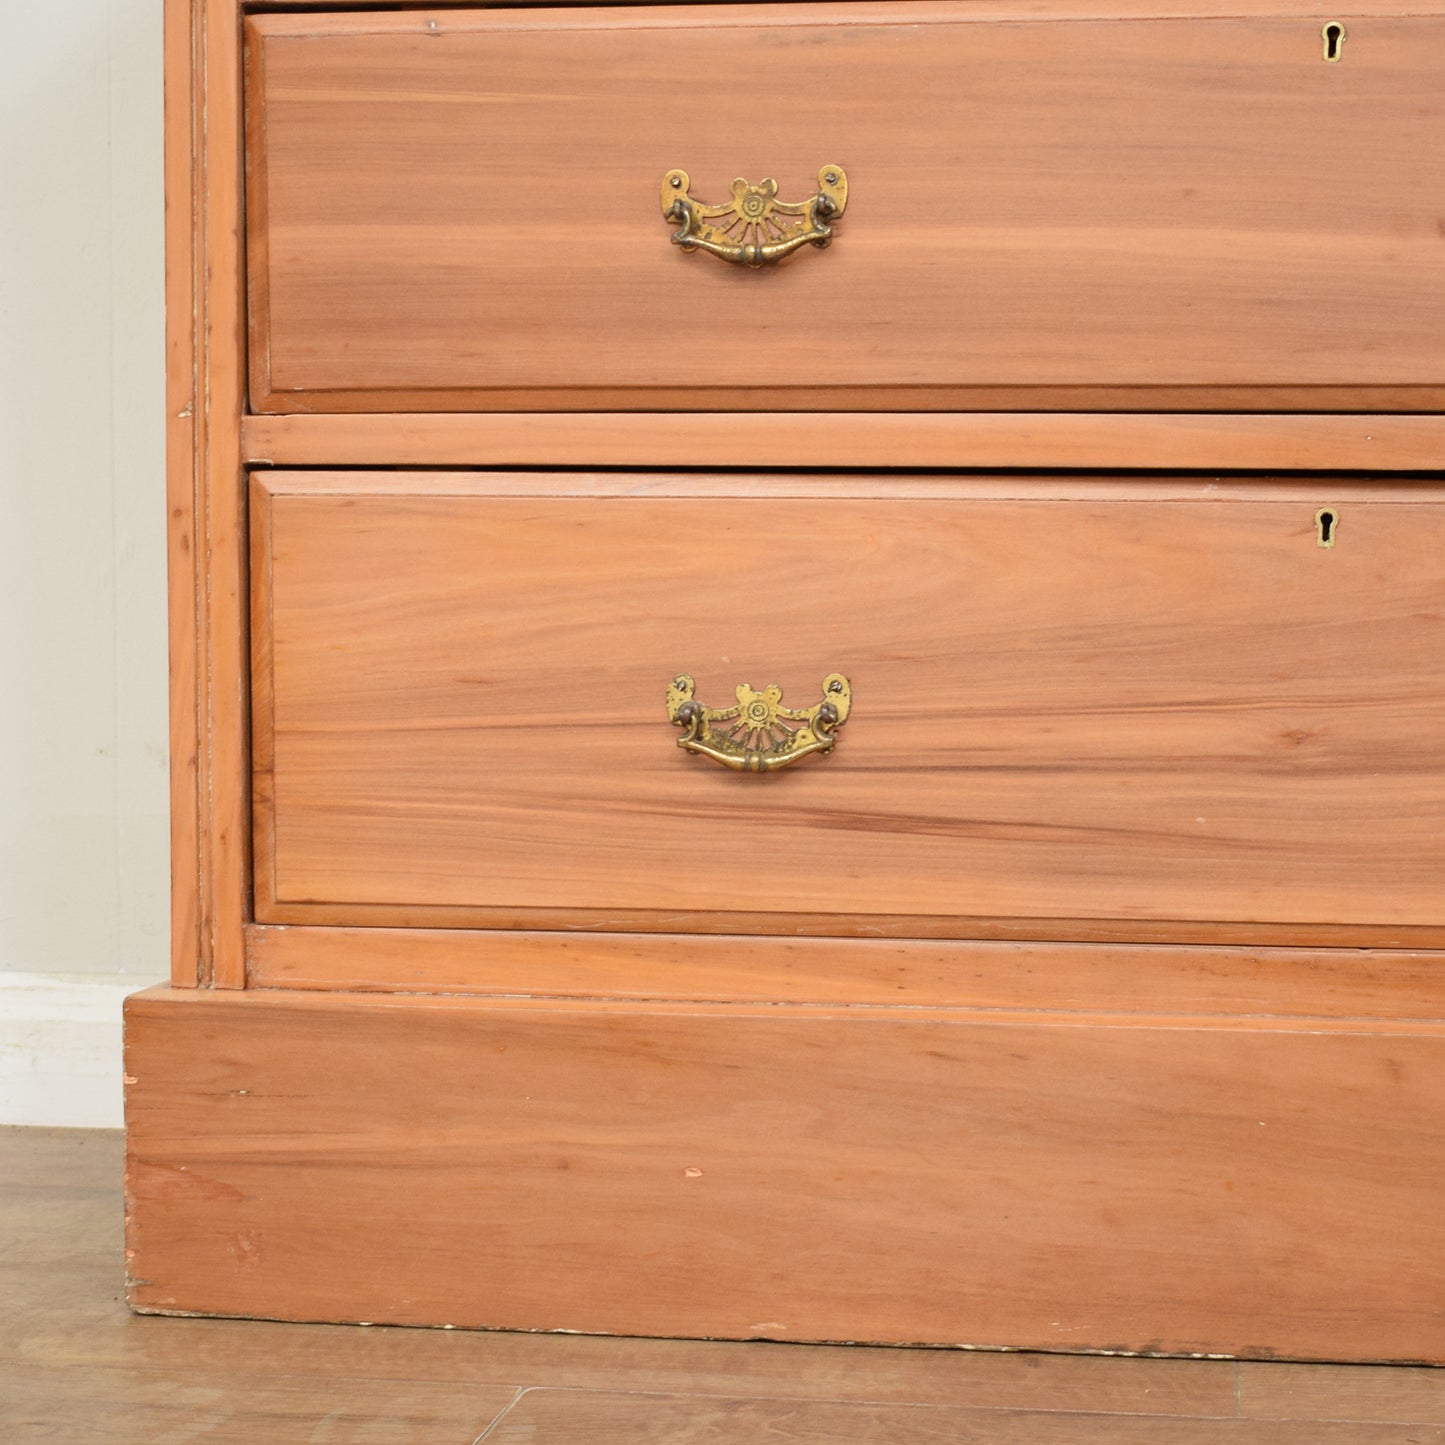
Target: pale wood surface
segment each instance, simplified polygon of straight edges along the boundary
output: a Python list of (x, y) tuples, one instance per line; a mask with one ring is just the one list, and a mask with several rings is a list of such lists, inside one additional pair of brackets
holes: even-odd
[(1445, 418), (1430, 416), (1091, 415), (982, 413), (826, 413), (534, 414), (263, 415), (243, 419), (243, 456), (248, 463), (272, 465), (373, 466), (558, 465), (676, 467), (680, 458), (697, 458), (702, 464), (753, 467), (1123, 468), (1200, 470), (1431, 471), (1445, 466)]
[[(1167, 5), (1062, 0), (1029, 18), (1004, 5), (848, 6), (851, 28), (889, 34), (860, 70), (845, 26), (816, 48), (791, 45), (841, 6), (624, 8), (588, 17), (430, 13), (271, 17), (267, 85), (296, 164), (252, 179), (256, 321), (257, 402), (282, 408), (660, 407), (1337, 408), (1353, 417), (1130, 417), (1115, 429), (1077, 417), (272, 417), (243, 420), (237, 0), (168, 0), (171, 454), (178, 982), (291, 984), (242, 1017), (211, 996), (180, 1025), (140, 1005), (137, 1202), (157, 1296), (172, 1277), (235, 1302), (332, 1312), (364, 1280), (425, 1313), (500, 1260), (501, 1290), (477, 1306), (531, 1309), (594, 1277), (596, 1310), (709, 1310), (720, 1287), (821, 1280), (840, 1333), (982, 1300), (1053, 1346), (1081, 1315), (1048, 1312), (1088, 1230), (1106, 1247), (1070, 1308), (1102, 1302), (1123, 1338), (1182, 1350), (1248, 1319), (1247, 1351), (1438, 1359), (1440, 1107), (1440, 1008), (1431, 955), (873, 945), (840, 963), (826, 941), (704, 940), (682, 963), (668, 936), (541, 941), (381, 928), (249, 928), (244, 457), (307, 465), (1438, 469), (1439, 418), (1362, 416), (1365, 409), (1442, 407), (1434, 194), (1440, 190), (1442, 7), (1352, 3), (1345, 64), (1318, 62), (1318, 17), (1251, 0), (1182, 31)], [(1437, 1439), (1436, 1376), (1147, 1361), (1048, 1361), (1044, 1385), (1033, 1357), (566, 1340), (130, 1319), (86, 1305), (58, 1324), (43, 1312), (74, 1279), (69, 1244), (51, 1252), (5, 1296), (24, 1326), (0, 1333), (0, 1436), (152, 1440), (202, 1430), (252, 1440), (597, 1440), (910, 1439), (1047, 1439), (1061, 1408), (1097, 1414), (1062, 1439)], [(1250, 677), (1263, 613), (1231, 613), (1240, 555), (1292, 583), (1268, 623), (1299, 643), (1267, 704), (1288, 700), (1297, 788), (1277, 822), (1346, 817), (1354, 830), (1314, 839), (1324, 877), (1304, 879), (1305, 836), (1272, 837), (1262, 876), (1236, 848), (1225, 877), (1267, 896), (1257, 924), (1199, 921), (1183, 936), (1248, 941), (1431, 943), (1441, 804), (1426, 759), (1439, 614), (1425, 564), (1438, 497), (1385, 486), (1393, 517), (1337, 595), (1302, 589), (1224, 526), (1173, 581), (1179, 595), (1221, 591), (1203, 658), (1210, 682)], [(772, 276), (744, 276), (670, 248), (649, 172), (649, 133), (687, 142), (698, 193), (753, 166), (793, 187), (834, 158), (855, 172), (854, 204), (837, 246)], [(785, 915), (441, 904), (276, 904), (269, 915), (348, 923), (547, 923), (748, 930)], [(691, 1012), (467, 1003), (326, 1002), (294, 986), (443, 987), (763, 999), (775, 963), (782, 997), (823, 1011)], [(699, 87), (624, 85), (662, 49), (717, 56), (754, 78), (819, 66), (868, 76), (737, 111), (710, 72)], [(437, 778), (438, 703), (476, 674), (454, 669), (411, 691), (424, 602), (358, 655), (423, 725), (418, 776)], [(917, 127), (881, 112), (931, 97), (877, 80), (916, 43), (938, 64), (959, 156), (898, 148)], [(659, 505), (709, 497), (799, 505), (802, 484), (735, 477), (615, 483)], [(505, 884), (512, 820), (492, 803), (482, 848), (448, 845), (442, 889)], [(547, 487), (569, 509), (598, 499), (534, 478), (508, 495), (540, 519), (486, 540), (469, 565), (514, 541), (553, 548)], [(654, 1166), (699, 1141), (711, 1150), (693, 1197), (655, 1189)], [(1021, 127), (979, 123), (1017, 99), (1020, 56), (1054, 96)], [(963, 1235), (995, 1271), (946, 1289), (958, 1207), (979, 1209)], [(1023, 575), (1088, 591), (1084, 556), (1027, 551)], [(1215, 762), (1259, 761), (1254, 733), (1214, 714)], [(904, 1266), (869, 1295), (850, 1262), (878, 1264), (878, 1219)], [(1085, 920), (1097, 937), (1172, 936), (1137, 913)], [(567, 590), (523, 616), (534, 640), (563, 635)], [(839, 595), (791, 567), (785, 591), (815, 617)], [(59, 1190), (40, 1202), (58, 1242), (88, 1206)], [(892, 500), (940, 506), (968, 487), (913, 479)], [(1329, 922), (1383, 889), (1400, 909), (1367, 925)], [(830, 116), (856, 132), (860, 155), (816, 156)], [(793, 565), (830, 537), (795, 525), (780, 552)], [(956, 929), (953, 913), (888, 917), (884, 929)], [(978, 178), (905, 206), (922, 174)], [(603, 238), (592, 254), (565, 232), (572, 204)], [(1220, 880), (1176, 856), (1177, 897)], [(380, 76), (364, 102), (305, 88)], [(1369, 829), (1424, 844), (1403, 869)], [(1132, 504), (1140, 489), (1111, 483), (1074, 501)], [(262, 821), (272, 780), (266, 728), (257, 735)], [(836, 893), (818, 915), (788, 914), (798, 928), (836, 929)], [(1254, 503), (1292, 508), (1303, 496), (1275, 479)], [(846, 511), (860, 494), (847, 480), (811, 484)], [(1176, 742), (1169, 717), (1144, 736), (1161, 761)], [(772, 845), (751, 803), (729, 826)], [(633, 807), (659, 808), (643, 771), (629, 781)], [(705, 606), (726, 617), (735, 602), (713, 575)], [(389, 746), (405, 826), (413, 788)], [(1368, 483), (1326, 484), (1357, 511)], [(1200, 162), (1193, 195), (1176, 183), (1181, 157)], [(469, 92), (484, 41), (492, 91)], [(877, 624), (842, 608), (840, 637)], [(991, 918), (995, 931), (1072, 921)], [(1200, 627), (1161, 607), (1152, 627)], [(620, 60), (597, 65), (598, 24)], [(544, 567), (507, 556), (513, 582)], [(652, 98), (616, 108), (613, 85)], [(1080, 18), (1108, 54), (1079, 47)]]
[(1240, 1372), (1239, 1383), (1240, 1412), (1251, 1417), (1286, 1419), (1301, 1417), (1302, 1408), (1336, 1420), (1365, 1419), (1439, 1424), (1445, 1409), (1445, 1373), (1405, 1370), (1397, 1374), (1364, 1367), (1336, 1366), (1291, 1366), (1260, 1363)]
[[(1127, 936), (1129, 922), (1206, 942), (1223, 925), (1258, 943), (1284, 940), (1248, 930), (1354, 929), (1349, 942), (1394, 944), (1442, 924), (1438, 880), (1445, 865), (1445, 787), (1439, 772), (1442, 511), (1437, 491), (1333, 481), (1284, 485), (1050, 480), (1025, 501), (950, 479), (584, 478), (266, 473), (253, 483), (257, 919), (270, 922), (543, 926), (706, 931), (708, 915), (728, 915), (730, 930), (977, 935), (990, 919), (1031, 919), (1036, 937)], [(669, 679), (690, 671), (704, 703), (726, 706), (737, 683), (782, 683), (786, 701), (806, 706), (831, 670), (850, 676), (856, 703), (834, 755), (765, 779), (741, 776), (679, 751), (662, 700)], [(1337, 546), (1317, 546), (1315, 513), (1337, 507)]]
[[(1000, 1353), (795, 1346), (327, 1326), (133, 1316), (120, 1303), (120, 1132), (0, 1128), (0, 1223), (16, 1247), (0, 1251), (0, 1428), (8, 1445), (105, 1440), (110, 1445), (154, 1445), (158, 1439), (290, 1445), (470, 1445), (480, 1437), (514, 1442), (525, 1428), (536, 1445), (634, 1445), (665, 1422), (670, 1442), (732, 1422), (753, 1433), (722, 1439), (750, 1445), (772, 1432), (807, 1441), (803, 1429), (841, 1424), (851, 1445), (892, 1445), (925, 1414), (948, 1419), (957, 1439), (978, 1428), (990, 1445), (1027, 1426), (1034, 1441), (1069, 1426), (1068, 1440), (1119, 1439), (1148, 1427), (1150, 1445), (1204, 1440), (1279, 1445), (1282, 1427), (1324, 1430), (1358, 1445), (1431, 1440), (1445, 1421), (1445, 1372), (1421, 1369), (1286, 1365)], [(1403, 1437), (1391, 1422), (1416, 1426)]]
[(197, 416), (199, 346), (196, 331), (204, 297), (196, 282), (203, 273), (196, 254), (201, 232), (195, 221), (195, 152), (192, 123), (195, 111), (192, 14), (189, 0), (167, 0), (164, 12), (165, 73), (164, 126), (166, 289), (166, 488), (168, 555), (170, 838), (171, 877), (170, 978), (175, 986), (195, 986), (206, 947), (201, 909), (200, 729), (202, 653), (204, 645), (196, 544), (204, 519), (197, 468), (203, 418)]
[(323, 994), (155, 990), (129, 1003), (131, 1299), (140, 1309), (653, 1334), (926, 1342), (1276, 1357), (1442, 1360), (1439, 1186), (1445, 1158), (1445, 1032), (1438, 1024), (1089, 1016), (1013, 1011), (535, 1003)]
[[(253, 403), (258, 410), (688, 409), (1439, 410), (1445, 403), (1437, 207), (1445, 124), (1437, 78), (1445, 62), (1445, 11), (1433, 0), (1406, 16), (1350, 5), (1344, 61), (1323, 63), (1317, 14), (1270, 6), (1222, 17), (1209, 6), (1078, 7), (1067, 13), (904, 0), (897, 3), (260, 16), (250, 22), (249, 132)], [(758, 275), (672, 246), (657, 200), (662, 175), (683, 166), (703, 200), (723, 197), (733, 176), (778, 178), (783, 197), (806, 197), (824, 163), (848, 168), (851, 201), (834, 246)]]
[(1310, 1017), (1445, 1020), (1445, 954), (1399, 950), (1263, 949), (857, 939), (840, 949), (832, 939), (666, 934), (602, 934), (252, 925), (246, 934), (250, 984), (265, 987), (712, 1001), (901, 1004), (1121, 1012), (1292, 1015)]
[(244, 984), (243, 925), (249, 913), (249, 784), (247, 755), (246, 574), (243, 478), (238, 464), (245, 389), (241, 223), (239, 30), (233, 0), (166, 0), (167, 90), (166, 109), (169, 585), (171, 629), (172, 975), (176, 983)]
[(442, 1389), (426, 1384), (358, 1378), (334, 1379), (324, 1387), (298, 1373), (271, 1373), (287, 1366), (279, 1349), (265, 1373), (195, 1369), (179, 1375), (129, 1366), (78, 1370), (27, 1364), (20, 1369), (0, 1363), (0, 1422), (10, 1443), (103, 1441), (110, 1445), (154, 1445), (158, 1442), (222, 1441), (234, 1445), (314, 1444), (365, 1445), (471, 1445), (481, 1427), (507, 1405), (510, 1395), (503, 1389), (456, 1383)]
[(1347, 1422), (1266, 1422), (1234, 1420), (1174, 1420), (1159, 1416), (1096, 1415), (1082, 1418), (1048, 1413), (1011, 1411), (989, 1414), (966, 1407), (915, 1406), (905, 1411), (872, 1403), (795, 1402), (787, 1406), (730, 1396), (708, 1398), (602, 1393), (580, 1398), (553, 1389), (525, 1393), (484, 1438), (493, 1445), (557, 1445), (577, 1439), (627, 1441), (631, 1445), (750, 1445), (773, 1434), (793, 1445), (838, 1445), (842, 1441), (884, 1445), (1238, 1445), (1434, 1445), (1445, 1440), (1445, 1427)]
[(207, 752), (205, 816), (208, 829), (202, 884), (208, 892), (209, 982), (218, 988), (244, 986), (243, 926), (250, 913), (249, 771), (246, 750), (249, 703), (246, 684), (248, 590), (244, 476), (238, 467), (240, 418), (246, 406), (245, 305), (241, 188), (240, 42), (233, 0), (195, 0), (204, 25), (203, 62), (206, 74), (200, 118), (203, 129), (203, 205), (199, 220), (204, 238), (206, 355), (202, 401), (207, 408), (205, 553), (200, 564), (206, 638), (206, 714), (202, 737)]

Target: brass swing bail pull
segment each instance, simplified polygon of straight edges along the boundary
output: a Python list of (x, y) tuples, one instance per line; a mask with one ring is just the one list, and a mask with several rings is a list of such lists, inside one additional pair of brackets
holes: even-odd
[(823, 680), (821, 701), (809, 709), (793, 710), (781, 705), (782, 689), (774, 683), (759, 692), (744, 682), (735, 689), (736, 705), (726, 709), (709, 709), (696, 700), (694, 678), (683, 673), (672, 681), (667, 692), (668, 717), (673, 724), (685, 730), (677, 745), (685, 750), (706, 756), (733, 770), (757, 773), (775, 772), (813, 753), (826, 754), (834, 748), (837, 730), (847, 721), (851, 705), (851, 685), (841, 674), (832, 673)]
[(847, 205), (847, 178), (841, 166), (827, 165), (818, 172), (818, 193), (806, 201), (790, 203), (777, 200), (778, 182), (770, 177), (755, 186), (741, 177), (732, 182), (730, 201), (720, 205), (709, 205), (689, 196), (690, 178), (685, 170), (670, 170), (662, 181), (661, 200), (664, 219), (680, 226), (671, 239), (685, 251), (706, 251), (725, 261), (755, 269), (776, 263), (805, 245), (826, 249), (833, 237), (833, 225), (842, 215)]

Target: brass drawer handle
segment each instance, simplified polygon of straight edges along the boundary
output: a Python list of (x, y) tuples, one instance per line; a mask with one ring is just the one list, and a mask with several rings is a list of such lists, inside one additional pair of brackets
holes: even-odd
[[(684, 170), (671, 170), (663, 179), (660, 196), (665, 220), (681, 224), (672, 241), (686, 251), (703, 250), (731, 263), (757, 268), (775, 263), (805, 245), (826, 248), (833, 237), (832, 223), (842, 216), (847, 204), (847, 178), (841, 167), (832, 164), (819, 170), (819, 194), (796, 204), (777, 200), (778, 181), (768, 177), (756, 186), (741, 178), (732, 181), (732, 200), (722, 205), (710, 206), (688, 196), (690, 178)], [(800, 217), (790, 223), (778, 217)], [(731, 219), (714, 225), (723, 216)]]
[(781, 706), (782, 689), (775, 683), (758, 692), (746, 683), (736, 687), (737, 706), (725, 709), (710, 709), (695, 700), (695, 680), (686, 674), (674, 678), (667, 691), (669, 721), (685, 730), (677, 746), (710, 758), (733, 770), (760, 773), (776, 771), (814, 753), (826, 754), (834, 748), (837, 731), (848, 719), (851, 703), (851, 686), (846, 678), (834, 672), (822, 681), (823, 699), (811, 708), (797, 711)]

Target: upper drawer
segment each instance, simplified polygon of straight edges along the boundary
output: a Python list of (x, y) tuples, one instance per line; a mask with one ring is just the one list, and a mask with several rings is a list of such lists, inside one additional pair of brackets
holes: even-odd
[[(803, 4), (269, 15), (249, 20), (248, 191), (253, 406), (260, 411), (652, 408), (1445, 410), (1445, 0), (1426, 0), (1406, 16), (1358, 4), (1338, 13), (1246, 0), (1225, 17), (1191, 5), (976, 3)], [(779, 200), (811, 197), (824, 165), (845, 169), (849, 198), (833, 244), (756, 270), (674, 245), (659, 202), (664, 175), (687, 170), (694, 198), (721, 204), (735, 178), (777, 178)], [(1325, 59), (1324, 20), (1344, 27), (1335, 60)]]

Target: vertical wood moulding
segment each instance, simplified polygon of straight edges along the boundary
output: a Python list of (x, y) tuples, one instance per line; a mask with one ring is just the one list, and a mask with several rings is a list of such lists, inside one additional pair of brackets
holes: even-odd
[(249, 516), (251, 575), (251, 741), (252, 853), (254, 894), (253, 909), (257, 917), (269, 917), (276, 901), (274, 802), (274, 730), (272, 673), (271, 494), (269, 482), (258, 473), (249, 482)]
[[(269, 354), (270, 321), (269, 310), (270, 282), (269, 236), (266, 214), (266, 181), (265, 108), (257, 102), (243, 118), (245, 218), (247, 295), (245, 317), (248, 329), (248, 375), (252, 409), (266, 405), (271, 397)], [(242, 31), (244, 91), (257, 98), (265, 92), (265, 50), (255, 32), (254, 22), (246, 21)]]
[(199, 616), (203, 601), (196, 544), (201, 513), (199, 447), (204, 431), (197, 401), (199, 389), (197, 333), (204, 301), (196, 208), (196, 170), (204, 163), (197, 130), (200, 116), (191, 79), (199, 56), (190, 0), (167, 0), (164, 18), (165, 73), (166, 315), (167, 382), (166, 403), (170, 688), (171, 982), (179, 987), (194, 986), (209, 969), (209, 951), (200, 916), (201, 874), (200, 763), (203, 701), (198, 682), (205, 672), (199, 656), (205, 640)]
[(173, 980), (182, 985), (245, 986), (244, 931), (249, 911), (245, 529), (240, 451), (243, 381), (244, 292), (241, 278), (240, 19), (235, 0), (168, 0), (166, 19), (170, 85), (167, 94), (168, 269), (170, 589), (172, 673)]
[(247, 600), (243, 478), (240, 466), (240, 425), (244, 404), (245, 321), (241, 208), (241, 18), (235, 0), (207, 0), (204, 110), (208, 153), (205, 190), (207, 271), (206, 376), (210, 665), (210, 906), (212, 983), (220, 988), (245, 986), (244, 936), (249, 894), (249, 793), (247, 747)]

